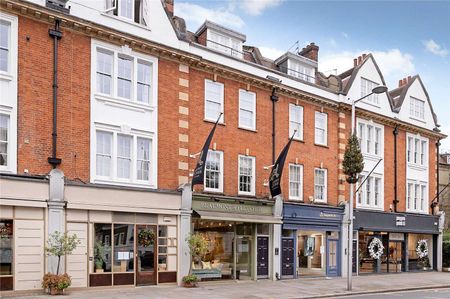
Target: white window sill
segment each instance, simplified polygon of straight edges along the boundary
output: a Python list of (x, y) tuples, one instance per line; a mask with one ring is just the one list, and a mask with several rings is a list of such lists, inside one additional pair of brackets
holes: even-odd
[(250, 128), (242, 126), (238, 126), (238, 128), (244, 130), (254, 132), (256, 132), (254, 133), (259, 132), (254, 128)]
[[(204, 118), (203, 121), (213, 123), (215, 124), (217, 120), (216, 118), (215, 120)], [(219, 120), (218, 125), (221, 125), (226, 126), (226, 123), (222, 121), (220, 121)]]
[[(303, 139), (294, 137), (293, 140), (293, 141), (304, 142), (304, 140)], [(293, 135), (289, 136), (290, 137)]]
[(425, 165), (416, 164), (409, 162), (406, 164), (412, 169), (418, 170), (421, 171), (425, 171), (427, 170), (427, 166)]
[(289, 198), (290, 201), (303, 202), (303, 199), (300, 198), (290, 197)]
[(376, 154), (367, 153), (363, 153), (363, 158), (366, 159), (378, 162), (382, 157), (383, 156), (374, 155)]
[(6, 72), (0, 71), (0, 80), (5, 81), (12, 81), (14, 77), (10, 74)]
[(124, 100), (106, 95), (100, 94), (94, 94), (95, 99), (99, 101), (104, 102), (106, 106), (107, 105), (120, 108), (136, 111), (140, 112), (153, 111), (155, 110), (155, 107), (147, 104), (141, 104), (141, 103)]
[(127, 181), (113, 180), (109, 180), (105, 178), (94, 178), (92, 182), (96, 184), (101, 184), (119, 186), (124, 186), (135, 187), (152, 189), (156, 189), (156, 186), (150, 182), (138, 181)]
[(254, 197), (255, 195), (255, 193), (251, 192), (246, 192), (238, 191), (238, 195), (241, 196), (247, 196)]
[(430, 214), (426, 211), (418, 210), (413, 210), (407, 209), (406, 212), (409, 213), (420, 214), (427, 215)]
[(219, 193), (223, 193), (223, 190), (219, 189), (212, 189), (204, 187), (204, 191), (203, 189), (204, 192)]
[(423, 119), (418, 118), (413, 116), (409, 116), (410, 119), (420, 122), (426, 124), (426, 121)]
[(16, 171), (15, 171), (7, 166), (0, 166), (0, 173), (16, 174)]
[(139, 23), (137, 23), (129, 19), (122, 17), (113, 15), (103, 12), (102, 11), (101, 15), (115, 20), (121, 21), (121, 22), (129, 24), (145, 30), (151, 31), (151, 29), (146, 26)]
[(356, 204), (356, 208), (360, 209), (375, 210), (380, 211), (384, 211), (384, 208), (382, 207), (369, 206), (360, 204)]
[(321, 203), (326, 204), (327, 202), (327, 200), (325, 199), (313, 199), (313, 203)]

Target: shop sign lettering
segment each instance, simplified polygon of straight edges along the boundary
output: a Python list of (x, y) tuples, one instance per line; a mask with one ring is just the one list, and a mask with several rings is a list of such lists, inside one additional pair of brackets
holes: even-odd
[(404, 216), (397, 216), (396, 219), (396, 226), (405, 226), (406, 224), (406, 217)]
[(245, 214), (266, 214), (271, 215), (271, 207), (266, 207), (253, 205), (235, 204), (226, 203), (218, 202), (198, 202), (198, 204), (194, 204), (194, 209), (197, 208), (200, 210), (217, 211), (221, 212), (225, 212)]

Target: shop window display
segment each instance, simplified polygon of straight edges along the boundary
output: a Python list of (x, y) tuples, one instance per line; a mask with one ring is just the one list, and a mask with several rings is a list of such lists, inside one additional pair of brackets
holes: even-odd
[(94, 272), (97, 273), (112, 272), (112, 253), (111, 255), (112, 246), (111, 242), (112, 226), (111, 224), (98, 224), (98, 223), (94, 225), (95, 234), (94, 255)]
[(0, 291), (8, 290), (12, 290), (13, 286), (13, 231), (13, 220), (0, 220)]
[(114, 224), (114, 255), (113, 272), (134, 272), (134, 224)]
[(416, 234), (408, 234), (408, 262), (410, 271), (423, 271), (432, 270), (432, 264), (433, 240), (432, 235)]
[(379, 233), (367, 232), (363, 231), (359, 233), (359, 244), (358, 248), (359, 264), (359, 273), (371, 273), (388, 272), (388, 252), (389, 248), (388, 233)]
[(302, 276), (320, 276), (325, 275), (325, 267), (324, 263), (325, 253), (325, 234), (320, 232), (312, 232), (300, 231), (297, 239), (298, 255), (298, 262), (299, 274)]

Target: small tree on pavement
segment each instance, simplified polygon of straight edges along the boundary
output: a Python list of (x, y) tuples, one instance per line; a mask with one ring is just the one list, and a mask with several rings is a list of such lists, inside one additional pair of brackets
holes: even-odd
[(344, 156), (343, 167), (343, 171), (345, 175), (348, 175), (346, 179), (348, 183), (352, 184), (356, 183), (358, 179), (358, 175), (363, 171), (364, 165), (363, 158), (358, 140), (356, 134), (353, 134), (349, 137)]
[(76, 234), (70, 236), (66, 233), (62, 234), (60, 231), (56, 231), (50, 235), (46, 245), (48, 245), (45, 249), (46, 253), (49, 255), (58, 257), (57, 271), (56, 273), (58, 276), (59, 272), (61, 256), (70, 255), (76, 249), (77, 245), (81, 243)]

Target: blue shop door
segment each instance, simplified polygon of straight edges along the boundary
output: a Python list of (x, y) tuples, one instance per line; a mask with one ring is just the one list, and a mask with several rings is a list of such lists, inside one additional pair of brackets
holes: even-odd
[(337, 276), (338, 274), (339, 259), (338, 246), (338, 240), (331, 239), (327, 239), (327, 251), (326, 264), (327, 262), (326, 272), (327, 276)]

